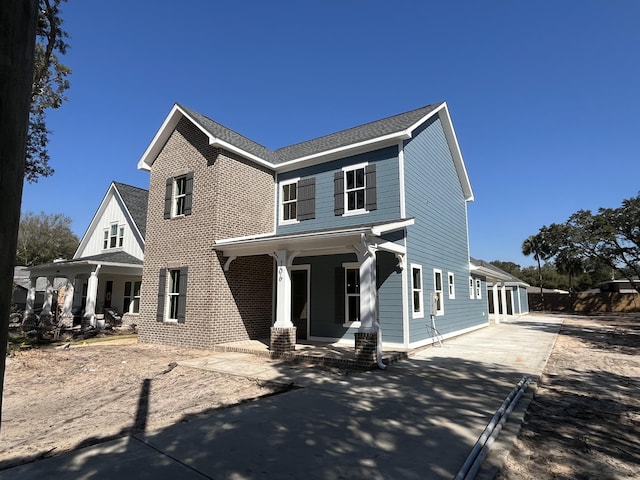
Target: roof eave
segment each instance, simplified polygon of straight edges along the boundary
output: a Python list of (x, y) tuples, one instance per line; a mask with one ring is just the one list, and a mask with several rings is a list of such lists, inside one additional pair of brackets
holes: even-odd
[(149, 171), (172, 133), (176, 127), (181, 118), (186, 118), (207, 137), (210, 146), (219, 147), (225, 149), (273, 170), (274, 164), (268, 161), (220, 139), (213, 135), (177, 103), (174, 105), (142, 156), (137, 165), (137, 169)]
[(275, 165), (275, 169), (278, 173), (327, 162), (333, 160), (366, 152), (396, 144), (401, 141), (411, 138), (411, 132), (405, 129), (400, 131), (363, 141), (339, 147), (286, 161)]

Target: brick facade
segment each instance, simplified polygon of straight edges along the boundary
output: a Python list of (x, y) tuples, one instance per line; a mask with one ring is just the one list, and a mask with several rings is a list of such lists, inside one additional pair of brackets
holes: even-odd
[[(222, 269), (226, 259), (218, 255), (212, 248), (215, 240), (273, 232), (274, 175), (269, 170), (226, 151), (209, 146), (207, 137), (189, 121), (182, 118), (155, 161), (151, 170), (147, 219), (144, 268), (139, 319), (139, 339), (143, 342), (203, 348), (209, 348), (218, 343), (268, 337), (272, 316), (273, 260), (267, 256), (242, 257), (232, 262), (228, 273)], [(185, 323), (159, 322), (156, 317), (160, 270), (188, 267)], [(193, 172), (192, 214), (166, 220), (163, 215), (166, 179)]]

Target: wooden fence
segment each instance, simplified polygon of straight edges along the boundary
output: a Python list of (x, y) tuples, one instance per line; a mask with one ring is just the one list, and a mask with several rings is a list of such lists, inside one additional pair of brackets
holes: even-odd
[(544, 310), (553, 311), (570, 311), (587, 313), (590, 312), (640, 312), (640, 294), (634, 293), (626, 293), (608, 292), (606, 293), (581, 293), (575, 294), (572, 298), (569, 294), (549, 293), (544, 293), (544, 309), (542, 305), (540, 293), (528, 293), (530, 311), (540, 311)]

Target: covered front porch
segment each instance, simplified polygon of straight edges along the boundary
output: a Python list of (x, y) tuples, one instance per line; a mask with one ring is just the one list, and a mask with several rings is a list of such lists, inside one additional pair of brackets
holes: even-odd
[[(30, 269), (29, 284), (25, 309), (23, 315), (25, 322), (35, 316), (35, 286), (38, 278), (47, 278), (47, 284), (39, 323), (47, 324), (56, 321), (62, 326), (71, 327), (78, 323), (84, 328), (102, 326), (100, 321), (106, 315), (119, 322), (129, 323), (139, 310), (142, 272), (142, 261), (124, 252), (112, 252), (107, 254), (62, 261), (36, 266)], [(57, 309), (53, 309), (54, 303), (53, 278), (62, 278), (66, 279)]]
[(227, 271), (238, 257), (269, 254), (275, 259), (274, 316), (268, 346), (264, 343), (262, 347), (272, 357), (289, 357), (312, 356), (308, 347), (301, 347), (314, 341), (326, 345), (342, 340), (333, 358), (346, 358), (344, 350), (345, 341), (353, 341), (349, 358), (353, 355), (353, 362), (363, 367), (374, 365), (384, 368), (382, 349), (382, 328), (379, 316), (378, 289), (383, 280), (377, 279), (380, 270), (379, 259), (383, 256), (386, 264), (391, 263), (394, 270), (403, 271), (406, 251), (403, 241), (405, 227), (412, 224), (413, 219), (374, 225), (359, 226), (347, 229), (326, 230), (299, 234), (230, 239), (217, 241), (213, 247), (227, 258), (223, 268)]

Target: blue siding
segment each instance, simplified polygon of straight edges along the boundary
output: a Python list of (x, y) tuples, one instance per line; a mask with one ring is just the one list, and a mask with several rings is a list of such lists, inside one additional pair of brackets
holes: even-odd
[[(314, 166), (291, 171), (278, 175), (278, 182), (298, 177), (302, 178), (314, 176), (316, 180), (316, 218), (288, 225), (277, 225), (277, 234), (287, 234), (322, 229), (329, 229), (394, 220), (400, 219), (400, 209), (398, 147), (394, 146)], [(334, 211), (334, 172), (339, 171), (346, 166), (359, 164), (365, 162), (376, 163), (377, 209), (362, 215), (344, 216), (335, 216)], [(278, 187), (278, 195), (282, 194)], [(278, 221), (281, 213), (278, 212)], [(279, 206), (279, 197), (277, 204)]]
[[(416, 342), (432, 337), (429, 314), (429, 298), (434, 289), (434, 269), (442, 270), (443, 282), (444, 315), (435, 317), (437, 330), (443, 335), (487, 323), (486, 282), (483, 282), (483, 299), (470, 299), (468, 281), (470, 273), (469, 268), (466, 204), (460, 183), (440, 120), (437, 116), (414, 133), (414, 138), (405, 142), (405, 188), (407, 217), (415, 217), (415, 225), (407, 228), (408, 266), (412, 263), (421, 265), (423, 270), (423, 290), (425, 305), (425, 317), (420, 319), (410, 318), (410, 342)], [(455, 299), (449, 299), (447, 282), (448, 272), (453, 272), (455, 280)], [(409, 290), (406, 301), (411, 302), (411, 294)]]
[[(354, 340), (354, 334), (358, 328), (348, 328), (336, 321), (335, 269), (344, 263), (357, 261), (355, 254), (313, 256), (295, 258), (294, 265), (310, 265), (311, 274), (310, 325), (310, 336), (317, 337)], [(397, 261), (394, 255), (384, 252), (378, 252), (377, 257), (379, 290), (378, 288), (379, 315), (384, 342), (403, 342), (402, 315), (402, 281), (401, 274), (397, 268)]]
[[(519, 302), (520, 307), (520, 311), (517, 313), (522, 314), (529, 313), (528, 293), (527, 292), (526, 287), (518, 286), (517, 285), (515, 294), (518, 296), (520, 303)], [(518, 305), (516, 302), (516, 309)]]

